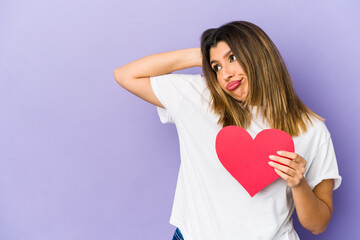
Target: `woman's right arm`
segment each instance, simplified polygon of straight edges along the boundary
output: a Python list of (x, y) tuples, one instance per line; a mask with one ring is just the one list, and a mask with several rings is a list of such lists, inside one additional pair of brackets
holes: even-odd
[(200, 48), (192, 48), (188, 49), (184, 49), (150, 55), (139, 59), (129, 63), (114, 70), (114, 76), (116, 81), (124, 88), (130, 92), (148, 102), (160, 107), (164, 108), (153, 92), (150, 82), (150, 77), (171, 73), (171, 72), (192, 67), (202, 66), (202, 57)]

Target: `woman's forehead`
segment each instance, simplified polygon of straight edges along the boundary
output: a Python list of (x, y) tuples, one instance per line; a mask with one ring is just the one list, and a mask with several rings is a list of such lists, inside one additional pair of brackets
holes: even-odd
[(220, 42), (218, 42), (216, 46), (210, 48), (210, 62), (218, 61), (227, 57), (232, 51), (226, 42), (222, 41)]

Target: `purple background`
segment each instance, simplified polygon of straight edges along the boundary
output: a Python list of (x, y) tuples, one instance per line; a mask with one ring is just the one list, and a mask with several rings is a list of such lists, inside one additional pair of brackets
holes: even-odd
[[(360, 161), (355, 149), (359, 147), (359, 74), (360, 4), (355, 1), (287, 1), (283, 0), (241, 1), (169, 1), (165, 0), (135, 1), (96, 0), (92, 1), (57, 0), (4, 1), (0, 2), (0, 239), (6, 240), (151, 239), (171, 239), (175, 228), (169, 221), (180, 161), (176, 125), (160, 123), (155, 107), (122, 89), (113, 78), (113, 70), (126, 63), (149, 54), (183, 48), (198, 47), (201, 33), (207, 28), (216, 27), (233, 20), (247, 20), (260, 26), (274, 41), (286, 62), (298, 94), (309, 107), (325, 118), (334, 143), (343, 182), (340, 188), (334, 192), (334, 214), (326, 232), (316, 236), (306, 230), (295, 220), (296, 229), (302, 239), (360, 239), (360, 230), (358, 226), (360, 209), (359, 201)], [(181, 71), (187, 73), (201, 73), (200, 67)]]

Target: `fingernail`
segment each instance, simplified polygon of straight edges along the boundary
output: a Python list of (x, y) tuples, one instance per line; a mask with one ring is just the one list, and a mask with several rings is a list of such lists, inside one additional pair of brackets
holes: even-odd
[(274, 163), (270, 161), (267, 163), (271, 166), (275, 165), (274, 164)]
[(277, 154), (281, 155), (282, 153), (282, 151), (277, 151)]
[(274, 155), (270, 155), (269, 158), (273, 160), (275, 160), (275, 156)]

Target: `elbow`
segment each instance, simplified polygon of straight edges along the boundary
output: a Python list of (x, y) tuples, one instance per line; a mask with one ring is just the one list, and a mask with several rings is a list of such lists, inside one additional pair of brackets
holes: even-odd
[(321, 233), (325, 232), (326, 228), (324, 229), (319, 230), (315, 231), (312, 231), (312, 234), (317, 235), (321, 234)]
[(114, 77), (116, 81), (120, 86), (124, 87), (126, 83), (127, 80), (132, 78), (125, 72), (120, 66), (119, 68), (118, 68), (113, 71)]
[(325, 231), (327, 227), (327, 225), (323, 226), (319, 226), (318, 228), (310, 230), (312, 233), (312, 234), (317, 235), (321, 234), (321, 233), (325, 232)]
[(122, 74), (120, 68), (116, 68), (113, 72), (114, 77), (117, 82), (120, 83), (121, 82), (121, 78)]
[(323, 216), (323, 217), (321, 220), (306, 222), (306, 224), (303, 222), (301, 222), (301, 224), (305, 229), (309, 230), (312, 234), (317, 235), (318, 235), (326, 231), (328, 225), (331, 219), (331, 215), (325, 215), (327, 216)]
[(304, 223), (300, 221), (301, 225), (307, 230), (311, 232), (312, 234), (317, 235), (321, 234), (321, 233), (325, 232), (325, 231), (327, 227), (327, 223), (323, 222), (321, 223), (317, 222), (319, 223), (312, 222), (305, 224)]

